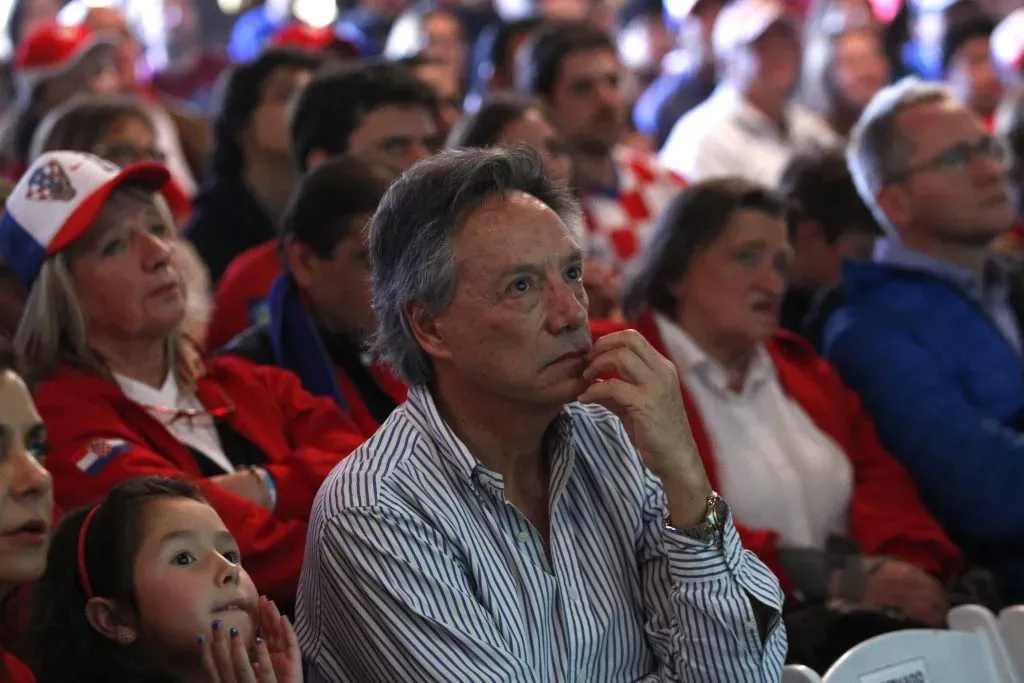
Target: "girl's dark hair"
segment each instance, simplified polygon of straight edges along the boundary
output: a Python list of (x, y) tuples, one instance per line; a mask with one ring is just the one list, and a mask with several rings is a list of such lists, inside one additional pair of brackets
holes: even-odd
[(527, 111), (537, 106), (526, 99), (510, 94), (499, 94), (483, 102), (476, 113), (465, 117), (454, 127), (447, 140), (446, 148), (472, 148), (493, 146), (497, 139), (508, 125), (524, 116)]
[[(65, 516), (55, 530), (47, 560), (47, 569), (37, 585), (36, 602), (31, 625), (32, 650), (38, 659), (32, 664), (39, 683), (98, 683), (112, 681), (139, 683), (169, 683), (170, 678), (152, 669), (154, 663), (139, 655), (137, 647), (125, 647), (111, 641), (92, 628), (85, 616), (86, 597), (77, 562), (79, 535), (85, 519), (94, 506), (76, 510)], [(197, 488), (185, 480), (152, 476), (131, 479), (118, 484), (104, 497), (87, 530), (85, 550), (85, 565), (94, 596), (115, 600), (132, 609), (137, 609), (133, 578), (135, 560), (142, 542), (143, 511), (146, 505), (159, 498), (184, 498), (204, 502)]]
[(669, 287), (684, 277), (698, 256), (723, 235), (735, 213), (742, 210), (755, 210), (791, 222), (794, 217), (790, 203), (782, 196), (762, 186), (740, 178), (728, 177), (695, 184), (684, 190), (671, 201), (650, 233), (641, 255), (638, 268), (624, 289), (622, 308), (627, 319), (635, 320), (646, 308), (674, 317), (678, 304)]
[(218, 108), (213, 123), (213, 145), (211, 160), (214, 175), (220, 177), (239, 177), (244, 166), (244, 160), (238, 136), (249, 124), (262, 99), (264, 87), (274, 72), (283, 69), (315, 71), (323, 61), (317, 56), (300, 50), (288, 48), (271, 48), (264, 51), (253, 61), (235, 66), (221, 77)]
[(139, 120), (155, 134), (152, 120), (137, 99), (123, 96), (84, 96), (73, 100), (44, 118), (34, 137), (45, 136), (39, 140), (33, 140), (32, 151), (38, 154), (46, 151), (65, 150), (92, 152), (114, 125), (124, 119), (133, 118)]

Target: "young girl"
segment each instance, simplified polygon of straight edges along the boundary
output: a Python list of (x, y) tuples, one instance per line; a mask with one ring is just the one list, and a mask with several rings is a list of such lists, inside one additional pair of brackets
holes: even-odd
[(30, 683), (33, 679), (27, 667), (6, 650), (8, 637), (18, 637), (24, 630), (17, 613), (21, 602), (17, 592), (20, 587), (38, 579), (44, 571), (53, 512), (53, 501), (51, 479), (42, 462), (46, 449), (46, 433), (26, 385), (12, 369), (13, 358), (6, 346), (0, 345), (0, 603), (3, 613), (0, 629), (0, 681), (7, 683)]
[(183, 480), (144, 476), (117, 484), (99, 504), (67, 515), (55, 532), (46, 570), (38, 588), (33, 635), (38, 683), (302, 683), (301, 662), (296, 639), (290, 624), (273, 603), (259, 597), (250, 576), (242, 569), (238, 546), (214, 509), (208, 505), (193, 485)]

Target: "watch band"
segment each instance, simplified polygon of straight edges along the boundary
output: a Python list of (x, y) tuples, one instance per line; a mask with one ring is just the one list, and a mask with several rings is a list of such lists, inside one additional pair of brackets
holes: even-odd
[(706, 508), (704, 520), (696, 525), (683, 529), (679, 529), (666, 522), (667, 527), (683, 535), (693, 539), (707, 542), (720, 539), (728, 513), (728, 506), (724, 499), (716, 492), (712, 491), (706, 500)]

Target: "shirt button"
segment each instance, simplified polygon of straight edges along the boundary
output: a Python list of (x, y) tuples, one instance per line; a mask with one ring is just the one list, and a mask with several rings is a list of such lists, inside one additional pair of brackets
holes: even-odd
[(529, 541), (530, 537), (529, 533), (525, 531), (520, 531), (517, 535), (518, 540), (521, 542), (525, 542)]
[(757, 626), (756, 622), (752, 620), (747, 620), (744, 624), (747, 629), (752, 630), (756, 630)]
[(574, 589), (570, 589), (568, 594), (570, 601), (575, 603), (579, 602), (579, 595), (578, 591)]

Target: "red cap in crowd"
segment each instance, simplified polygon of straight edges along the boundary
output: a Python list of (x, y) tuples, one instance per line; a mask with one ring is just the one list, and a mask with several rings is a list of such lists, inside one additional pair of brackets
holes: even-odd
[(103, 33), (94, 33), (84, 25), (64, 26), (54, 21), (49, 21), (38, 26), (26, 36), (18, 47), (14, 61), (14, 67), (22, 84), (30, 90), (34, 89), (40, 82), (65, 73), (79, 63), (81, 59), (95, 48), (102, 45), (113, 46), (117, 43), (114, 38)]
[(339, 38), (330, 27), (313, 27), (301, 22), (294, 22), (278, 30), (269, 38), (268, 45), (275, 47), (288, 47), (315, 52), (319, 52), (329, 49), (333, 49), (353, 59), (358, 57), (358, 52), (355, 46), (350, 43)]

